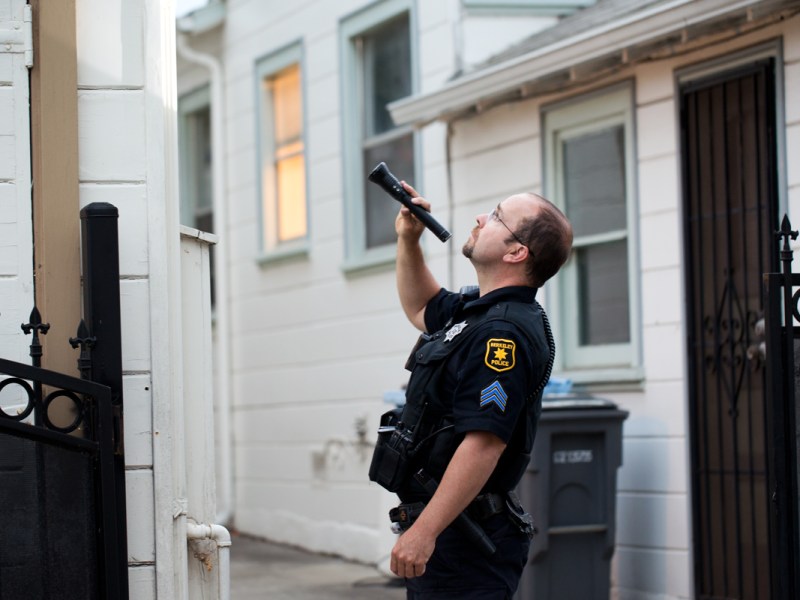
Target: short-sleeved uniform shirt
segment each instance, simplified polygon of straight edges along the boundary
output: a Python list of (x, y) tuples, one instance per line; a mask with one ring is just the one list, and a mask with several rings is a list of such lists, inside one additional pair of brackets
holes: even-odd
[[(513, 468), (513, 457), (521, 452), (527, 454), (532, 446), (538, 411), (530, 400), (533, 391), (542, 377), (549, 353), (540, 320), (536, 321), (537, 310), (533, 307), (537, 288), (518, 286), (498, 289), (479, 298), (477, 293), (464, 295), (441, 290), (426, 306), (425, 323), (427, 332), (438, 332), (456, 342), (458, 336), (466, 336), (448, 357), (440, 388), (440, 397), (446, 402), (450, 402), (457, 444), (468, 431), (489, 431), (507, 443), (506, 451), (484, 489), (488, 491), (507, 491), (516, 484), (515, 474), (506, 471)], [(523, 314), (532, 316), (529, 323), (516, 323), (506, 318), (483, 320), (484, 315), (508, 315), (508, 303), (521, 303), (527, 307)]]

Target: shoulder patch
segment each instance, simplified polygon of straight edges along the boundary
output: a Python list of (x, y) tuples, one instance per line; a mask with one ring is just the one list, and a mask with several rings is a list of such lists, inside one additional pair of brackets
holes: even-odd
[(486, 366), (498, 372), (503, 372), (513, 369), (515, 365), (515, 355), (516, 345), (514, 341), (505, 339), (496, 338), (492, 338), (487, 341), (485, 360)]
[(508, 398), (507, 394), (498, 381), (496, 381), (481, 391), (480, 406), (482, 408), (491, 404), (496, 404), (503, 413), (505, 411)]

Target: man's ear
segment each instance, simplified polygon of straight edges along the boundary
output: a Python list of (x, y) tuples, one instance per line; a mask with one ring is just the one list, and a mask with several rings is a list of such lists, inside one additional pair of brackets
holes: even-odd
[(513, 250), (509, 250), (503, 257), (504, 262), (512, 263), (513, 264), (523, 262), (528, 258), (529, 252), (528, 248), (524, 246), (520, 245)]

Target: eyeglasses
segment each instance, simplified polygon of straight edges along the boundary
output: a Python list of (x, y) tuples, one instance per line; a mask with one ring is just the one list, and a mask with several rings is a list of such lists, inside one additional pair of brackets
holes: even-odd
[(535, 257), (535, 254), (531, 248), (520, 239), (516, 233), (506, 224), (504, 222), (499, 216), (496, 208), (490, 212), (488, 216), (488, 220), (495, 220), (501, 223), (509, 232), (514, 239), (516, 241), (528, 249), (531, 254)]

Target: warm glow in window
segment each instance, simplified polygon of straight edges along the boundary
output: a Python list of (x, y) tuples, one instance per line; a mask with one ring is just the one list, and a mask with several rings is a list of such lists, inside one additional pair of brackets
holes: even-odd
[(305, 169), (304, 158), (301, 153), (278, 161), (277, 168), (279, 239), (285, 241), (301, 237), (306, 234), (305, 176)]
[(307, 235), (307, 219), (303, 125), (301, 74), (299, 65), (292, 65), (265, 80), (268, 137), (265, 141), (271, 148), (271, 160), (265, 162), (262, 177), (264, 200), (264, 228), (266, 250), (273, 249), (281, 243), (302, 238)]

